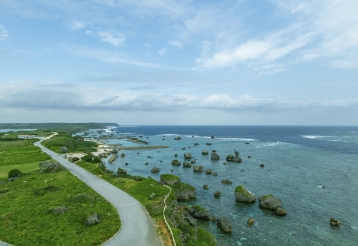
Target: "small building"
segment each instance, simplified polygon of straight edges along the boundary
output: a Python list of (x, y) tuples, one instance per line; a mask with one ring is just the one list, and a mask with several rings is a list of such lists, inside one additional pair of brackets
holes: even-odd
[(18, 138), (27, 139), (32, 139), (36, 137), (36, 135), (18, 135)]

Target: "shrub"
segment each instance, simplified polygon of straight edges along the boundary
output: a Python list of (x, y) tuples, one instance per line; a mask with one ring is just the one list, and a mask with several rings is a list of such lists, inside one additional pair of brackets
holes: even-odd
[(8, 174), (8, 178), (19, 177), (23, 174), (22, 173), (19, 169), (12, 169)]

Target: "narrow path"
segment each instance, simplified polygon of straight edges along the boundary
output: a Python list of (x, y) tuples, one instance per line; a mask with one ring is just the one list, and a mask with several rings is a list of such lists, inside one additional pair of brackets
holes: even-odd
[(120, 216), (121, 224), (121, 228), (118, 233), (103, 245), (108, 246), (161, 246), (161, 242), (157, 234), (152, 220), (145, 209), (136, 199), (104, 180), (90, 173), (84, 169), (70, 162), (63, 158), (58, 154), (41, 145), (42, 140), (34, 144), (39, 147), (53, 159), (61, 163), (64, 167), (111, 203), (117, 210)]

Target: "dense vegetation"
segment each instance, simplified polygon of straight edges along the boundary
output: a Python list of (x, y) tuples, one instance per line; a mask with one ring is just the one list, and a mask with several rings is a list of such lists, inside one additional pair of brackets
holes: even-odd
[(43, 145), (53, 151), (59, 153), (61, 153), (61, 147), (64, 146), (69, 150), (66, 152), (91, 152), (96, 151), (97, 144), (95, 142), (89, 141), (84, 141), (83, 137), (78, 136), (74, 137), (69, 133), (67, 132), (61, 131), (56, 135), (51, 138), (51, 139), (43, 141), (42, 144)]
[(118, 124), (116, 123), (96, 123), (93, 122), (89, 123), (0, 123), (0, 129), (40, 129), (55, 130), (70, 131), (73, 133), (83, 131), (90, 129), (98, 129), (105, 128), (108, 126), (118, 126)]

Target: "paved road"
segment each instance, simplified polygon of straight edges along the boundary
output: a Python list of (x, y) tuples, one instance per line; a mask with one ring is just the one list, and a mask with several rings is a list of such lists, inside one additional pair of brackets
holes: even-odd
[(43, 152), (49, 154), (52, 158), (60, 163), (73, 174), (86, 183), (90, 187), (105, 198), (107, 200), (116, 208), (120, 216), (121, 224), (121, 229), (116, 235), (104, 244), (106, 246), (162, 246), (161, 242), (157, 234), (152, 221), (145, 209), (138, 201), (126, 193), (102, 179), (90, 173), (84, 169), (66, 160), (56, 153), (48, 149), (41, 145), (41, 141), (35, 143), (35, 145), (41, 148)]

